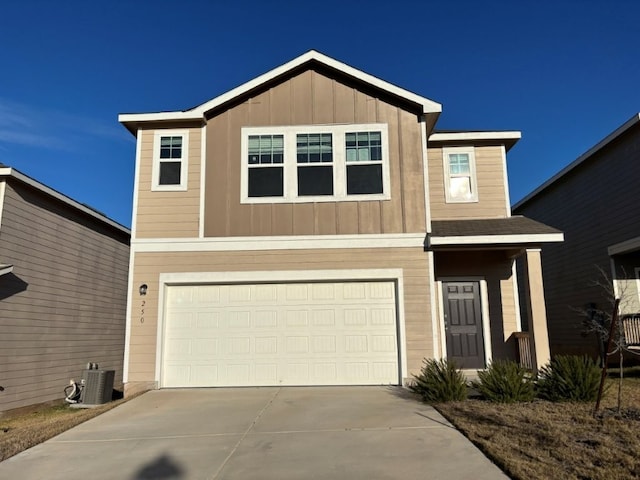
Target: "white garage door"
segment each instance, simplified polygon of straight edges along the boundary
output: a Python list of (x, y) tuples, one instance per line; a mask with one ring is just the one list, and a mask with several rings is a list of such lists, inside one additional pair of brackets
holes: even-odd
[(394, 282), (348, 282), (344, 283), (302, 283), (280, 284), (167, 286), (162, 360), (161, 387), (170, 387), (309, 385), (370, 385), (399, 383), (395, 288)]

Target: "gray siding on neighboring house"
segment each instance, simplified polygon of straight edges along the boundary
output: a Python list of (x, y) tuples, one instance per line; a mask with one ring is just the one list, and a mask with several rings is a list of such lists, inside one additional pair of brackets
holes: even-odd
[(13, 273), (0, 277), (0, 383), (5, 389), (0, 395), (0, 412), (34, 404), (63, 398), (63, 390), (71, 378), (79, 379), (82, 370), (87, 362), (97, 362), (101, 368), (116, 369), (115, 386), (122, 386), (129, 243), (129, 235), (103, 223), (30, 187), (10, 179), (7, 185), (0, 228), (0, 262), (14, 265)]
[(513, 211), (517, 214), (521, 214), (559, 229), (565, 233), (565, 243), (544, 245), (542, 255), (550, 341), (552, 354), (578, 352), (588, 350), (596, 352), (596, 341), (594, 336), (581, 337), (582, 317), (575, 309), (584, 309), (588, 303), (595, 302), (599, 308), (609, 308), (601, 288), (592, 285), (599, 277), (596, 264), (611, 276), (610, 262), (607, 247), (640, 236), (640, 204), (635, 193), (640, 181), (640, 125), (637, 124)]

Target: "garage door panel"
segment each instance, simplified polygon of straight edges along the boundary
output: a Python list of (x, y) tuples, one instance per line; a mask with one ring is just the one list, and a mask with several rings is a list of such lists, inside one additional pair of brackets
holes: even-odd
[(365, 282), (333, 283), (173, 286), (167, 287), (161, 386), (166, 387), (207, 386), (397, 384), (399, 379), (396, 322), (395, 287), (393, 282)]

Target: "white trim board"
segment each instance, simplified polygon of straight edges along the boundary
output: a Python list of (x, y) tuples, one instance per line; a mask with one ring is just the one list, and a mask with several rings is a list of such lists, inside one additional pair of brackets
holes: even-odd
[(640, 249), (640, 237), (635, 237), (625, 241), (609, 246), (607, 250), (609, 256), (617, 255), (622, 254), (629, 253)]
[(141, 122), (171, 120), (202, 120), (207, 112), (233, 99), (285, 74), (294, 69), (308, 62), (313, 61), (323, 64), (370, 85), (422, 106), (424, 113), (439, 113), (443, 110), (440, 104), (389, 83), (334, 59), (314, 50), (310, 50), (294, 59), (251, 80), (190, 110), (152, 113), (130, 114), (120, 114), (118, 118), (119, 122), (125, 124), (132, 122)]
[(486, 244), (510, 244), (533, 243), (537, 243), (560, 242), (564, 241), (564, 233), (554, 233), (552, 234), (530, 234), (498, 235), (459, 236), (448, 236), (436, 237), (430, 236), (428, 240), (429, 246), (467, 245)]
[(158, 288), (158, 318), (156, 336), (156, 350), (155, 379), (157, 386), (161, 386), (162, 351), (164, 343), (165, 293), (167, 287), (172, 285), (219, 284), (223, 285), (249, 283), (264, 283), (312, 282), (372, 281), (392, 281), (396, 283), (397, 332), (399, 356), (398, 361), (400, 369), (398, 381), (400, 385), (408, 375), (407, 366), (407, 353), (404, 304), (403, 269), (359, 269), (357, 270), (325, 270), (291, 271), (211, 272), (187, 272), (163, 273), (159, 275)]
[(333, 249), (356, 248), (424, 248), (425, 234), (418, 233), (416, 234), (389, 234), (333, 235), (301, 236), (266, 236), (244, 237), (188, 238), (146, 239), (134, 239), (131, 243), (131, 251), (140, 253), (161, 252), (196, 252), (219, 251), (256, 251), (302, 249)]

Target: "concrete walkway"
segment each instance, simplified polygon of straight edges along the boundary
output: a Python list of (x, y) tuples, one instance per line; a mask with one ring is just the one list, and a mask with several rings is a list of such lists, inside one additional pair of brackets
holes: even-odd
[(256, 388), (165, 390), (149, 392), (27, 451), (0, 463), (0, 478), (64, 480), (85, 479), (243, 479), (439, 479), (503, 479), (508, 478), (432, 408), (409, 398), (402, 389), (387, 387), (301, 387), (297, 388)]

